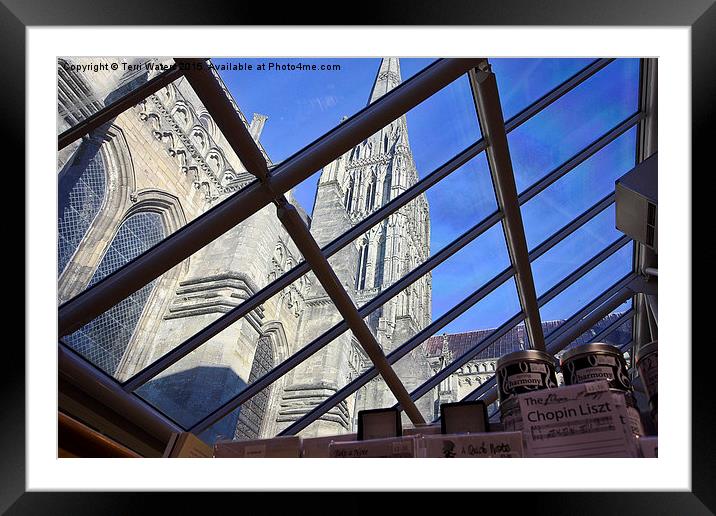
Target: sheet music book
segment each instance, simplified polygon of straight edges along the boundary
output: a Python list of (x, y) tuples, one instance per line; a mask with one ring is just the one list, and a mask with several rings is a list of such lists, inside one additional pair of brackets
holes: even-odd
[(624, 395), (609, 390), (607, 383), (600, 381), (552, 389), (542, 390), (520, 395), (519, 402), (523, 425), (523, 434), (526, 456), (534, 457), (637, 457), (637, 445), (630, 428)]

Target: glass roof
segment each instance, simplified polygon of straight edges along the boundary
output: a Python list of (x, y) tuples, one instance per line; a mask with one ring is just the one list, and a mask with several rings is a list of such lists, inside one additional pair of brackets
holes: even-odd
[[(505, 121), (530, 107), (540, 106), (531, 117), (506, 131), (533, 283), (519, 284), (509, 252), (507, 222), (496, 197), (488, 143), (483, 141), (472, 83), (464, 73), (318, 170), (304, 171), (295, 188), (286, 192), (341, 285), (427, 421), (439, 417), (435, 400), (458, 400), (473, 394), (494, 375), (494, 361), (509, 350), (532, 348), (518, 289), (533, 289), (538, 302), (534, 309), (548, 343), (553, 331), (584, 321), (583, 309), (633, 271), (634, 243), (615, 228), (614, 183), (636, 164), (639, 103), (640, 59), (614, 59), (572, 88), (565, 82), (596, 65), (596, 59), (490, 59)], [(353, 431), (356, 411), (396, 403), (335, 301), (311, 270), (317, 265), (299, 251), (305, 243), (275, 212), (268, 199), (263, 208), (147, 284), (144, 288), (59, 340), (182, 427), (210, 442), (220, 437), (245, 438), (302, 432), (315, 435)], [(220, 129), (212, 109), (184, 76), (137, 106), (130, 107), (108, 127), (92, 131), (93, 149), (81, 142), (60, 150), (59, 191), (60, 217), (59, 280), (61, 311), (85, 290), (113, 271), (107, 257), (119, 267), (163, 245), (141, 235), (140, 219), (150, 217), (153, 234), (164, 242), (215, 212), (218, 206), (262, 185)], [(217, 80), (267, 163), (278, 175), (299, 151), (313, 152), (323, 135), (382, 102), (370, 93), (383, 87), (386, 100), (441, 63), (434, 59), (224, 59), (214, 59)], [(561, 344), (563, 348), (597, 336), (623, 347), (631, 339), (633, 310), (630, 298)], [(108, 86), (111, 77), (71, 76), (65, 59), (61, 84), (82, 84), (88, 106)], [(260, 71), (260, 65), (271, 62), (278, 66), (299, 64), (319, 70)], [(125, 95), (148, 77), (115, 78)], [(104, 100), (62, 126), (61, 131), (108, 104)], [(66, 90), (57, 95), (60, 112), (73, 110)], [(619, 134), (608, 134), (629, 119)], [(69, 97), (81, 104), (81, 92)], [(281, 191), (272, 200), (281, 205)]]

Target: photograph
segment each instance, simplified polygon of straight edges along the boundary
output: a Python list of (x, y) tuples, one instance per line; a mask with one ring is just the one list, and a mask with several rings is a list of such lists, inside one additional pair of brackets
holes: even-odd
[(364, 4), (336, 17), (336, 6), (186, 1), (1, 0), (0, 56), (7, 153), (22, 159), (24, 209), (5, 223), (24, 230), (24, 345), (6, 345), (0, 448), (0, 514), (126, 515), (159, 510), (180, 513), (213, 510), (226, 500), (244, 510), (366, 514), (399, 498), (401, 512), (441, 514), (465, 499), (482, 511), (560, 515), (713, 515), (715, 510), (711, 348), (696, 330), (710, 315), (695, 293), (709, 287), (712, 253), (699, 250), (708, 234), (708, 128), (713, 124), (715, 0), (662, 3), (628, 0), (592, 2), (505, 0)]
[(658, 57), (427, 57), (216, 58), (62, 56), (57, 59), (57, 151), (58, 457), (355, 458), (658, 458), (658, 152)]

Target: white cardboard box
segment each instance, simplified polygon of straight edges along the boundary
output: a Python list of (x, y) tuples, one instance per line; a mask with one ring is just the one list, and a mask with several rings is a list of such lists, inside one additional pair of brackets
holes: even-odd
[(329, 456), (333, 458), (412, 458), (416, 456), (416, 438), (412, 436), (359, 441), (337, 442), (333, 442), (329, 444)]
[(297, 436), (286, 436), (269, 439), (250, 440), (242, 441), (218, 441), (214, 446), (214, 457), (219, 458), (299, 458), (301, 455), (301, 437)]
[(495, 432), (493, 433), (431, 435), (421, 437), (418, 441), (418, 456), (430, 458), (488, 458), (505, 457), (518, 458), (523, 456), (522, 432)]
[(356, 441), (357, 433), (350, 433), (346, 434), (318, 437), (306, 438), (302, 438), (302, 458), (329, 458), (329, 446), (331, 442), (335, 442)]
[(414, 427), (403, 428), (403, 436), (420, 435), (433, 435), (441, 433), (441, 424), (427, 424)]

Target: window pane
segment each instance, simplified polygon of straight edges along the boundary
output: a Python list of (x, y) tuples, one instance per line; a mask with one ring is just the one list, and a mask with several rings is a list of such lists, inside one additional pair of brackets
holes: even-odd
[(615, 208), (612, 204), (541, 256), (532, 262), (533, 276), (537, 295), (540, 296), (560, 281), (611, 244), (624, 235), (615, 228)]
[(540, 308), (540, 315), (543, 323), (548, 322), (545, 337), (549, 338), (549, 334), (562, 324), (565, 320), (581, 309), (604, 291), (628, 274), (632, 269), (633, 244), (629, 242), (618, 251), (573, 284), (549, 302)]
[[(493, 330), (521, 311), (515, 285), (514, 279), (510, 279), (464, 313), (454, 321), (395, 363), (393, 367), (408, 391), (412, 392), (430, 378), (488, 336)], [(455, 373), (430, 392), (419, 399), (417, 405), (426, 420), (431, 421), (437, 417), (440, 403), (461, 400), (470, 384), (453, 380)], [(484, 373), (479, 378), (486, 378), (488, 372), (493, 371), (496, 359), (503, 354), (524, 345), (524, 339), (520, 339), (518, 333), (514, 332), (507, 335), (470, 360), (468, 367)], [(389, 407), (397, 402), (391, 392), (374, 390), (368, 392), (363, 403), (365, 409)]]
[(616, 180), (634, 167), (635, 160), (636, 140), (636, 129), (633, 129), (621, 136), (530, 200), (521, 207), (527, 241), (530, 250), (532, 249), (614, 190)]
[(593, 59), (577, 58), (499, 58), (490, 60), (492, 70), (495, 74), (498, 86), (504, 119), (507, 120), (535, 101), (584, 68), (594, 61)]
[[(261, 392), (201, 433), (200, 437), (211, 444), (219, 439), (243, 440), (253, 438), (253, 433), (246, 431), (246, 420), (253, 421), (252, 427), (259, 429), (258, 434), (261, 438), (273, 437), (301, 418), (332, 395), (366, 368), (367, 358), (350, 331), (347, 331)], [(355, 394), (327, 412), (299, 434), (307, 437), (342, 434), (353, 430), (353, 406)], [(262, 406), (263, 400), (268, 400), (264, 409), (256, 410)]]
[[(426, 194), (417, 198), (366, 232), (328, 260), (354, 296), (360, 306), (364, 304), (391, 285), (409, 273), (458, 237), (479, 223), (497, 209), (485, 155), (480, 154), (428, 190)], [(321, 211), (321, 220), (315, 219), (311, 229), (318, 241), (326, 241), (337, 236), (334, 225), (335, 217)], [(485, 250), (498, 249), (498, 260), (507, 255), (499, 254), (500, 237), (482, 240)], [(486, 264), (489, 255), (485, 253), (481, 256), (479, 265)], [(468, 264), (467, 269), (475, 268), (476, 264)], [(492, 234), (499, 234), (498, 230), (490, 230)]]
[[(136, 393), (182, 425), (191, 426), (216, 409), (332, 327), (342, 321), (342, 317), (313, 274), (309, 272), (268, 300), (138, 389)], [(268, 405), (268, 393), (259, 393), (247, 406), (243, 417), (253, 414), (253, 421), (236, 420), (242, 424), (237, 431), (246, 438), (260, 431), (259, 422)], [(164, 322), (164, 334), (171, 335), (180, 332), (191, 335), (217, 317), (217, 315), (175, 319)], [(165, 349), (156, 354), (160, 357), (169, 350)], [(182, 340), (175, 339), (174, 346)]]
[[(66, 150), (58, 153), (58, 203), (60, 207), (58, 269), (64, 269), (59, 279), (58, 296), (60, 304), (83, 292), (113, 236), (127, 214), (148, 210), (161, 213), (165, 229), (165, 238), (254, 181), (254, 176), (248, 173), (185, 78), (180, 78), (127, 110), (77, 144), (69, 154)], [(89, 181), (99, 193), (101, 185), (85, 172), (91, 159), (102, 159), (106, 186), (104, 200), (90, 199), (85, 184)], [(171, 282), (174, 273), (169, 271), (156, 280), (161, 283)], [(97, 58), (98, 63), (109, 63), (115, 58)], [(78, 209), (83, 210), (83, 216), (74, 216)], [(273, 216), (274, 208), (269, 206), (267, 213)], [(101, 75), (91, 77), (99, 81)]]
[(632, 114), (638, 110), (639, 59), (618, 59), (593, 76), (508, 135), (510, 150), (518, 192), (522, 191), (571, 157)]
[[(123, 339), (121, 367), (107, 372), (123, 382), (237, 306), (302, 261), (302, 257), (276, 217), (274, 206), (268, 206), (212, 242), (138, 291), (147, 293), (147, 306), (136, 323), (136, 333)], [(135, 257), (156, 240), (147, 240), (147, 236), (153, 233), (145, 221), (137, 219), (131, 228), (127, 227), (122, 233), (125, 246), (134, 250), (129, 253), (123, 248), (109, 247), (101, 267), (102, 275), (94, 278), (93, 283)], [(273, 298), (282, 299), (293, 308), (286, 308), (286, 313), (299, 306), (303, 309), (305, 285), (302, 278), (285, 288)], [(249, 315), (258, 327), (275, 315), (270, 311), (265, 315), (260, 307)], [(119, 307), (134, 298), (131, 296), (85, 325), (90, 328)], [(156, 212), (149, 212), (163, 224), (167, 219)]]
[[(480, 139), (480, 132), (471, 91), (466, 76), (462, 76), (374, 134), (323, 168), (322, 173), (315, 173), (294, 188), (293, 193), (301, 205), (312, 218), (320, 218), (326, 202), (333, 195), (336, 199), (333, 203), (344, 207), (350, 215), (344, 223), (343, 232), (401, 193), (458, 153)], [(280, 124), (286, 124), (291, 135), (277, 140), (272, 148), (267, 142), (267, 148), (272, 156), (288, 156), (310, 142), (305, 125), (299, 125), (295, 118), (286, 117)], [(352, 89), (370, 93), (372, 81), (352, 84)], [(302, 145), (292, 145), (285, 151), (289, 141), (299, 138)], [(291, 104), (291, 114), (300, 109), (295, 105)], [(337, 119), (331, 120), (330, 127), (337, 124)], [(264, 101), (269, 104), (274, 100), (268, 97)], [(377, 64), (371, 63), (371, 69), (377, 69)], [(323, 201), (315, 204), (317, 196)], [(314, 137), (322, 135), (320, 130)], [(310, 127), (314, 122), (306, 122)]]
[[(498, 224), (436, 268), (432, 274), (434, 285), (439, 286), (432, 294), (432, 320), (429, 313), (417, 317), (420, 296), (417, 291), (431, 275), (419, 280), (369, 315), (364, 319), (386, 353), (394, 349), (509, 265), (502, 229)], [(283, 430), (373, 365), (354, 336), (348, 331), (286, 375), (286, 384), (281, 388), (285, 393), (285, 400), (275, 414), (275, 432)], [(355, 431), (355, 418), (357, 411), (366, 408), (367, 399), (372, 405), (392, 396), (379, 378), (370, 382), (300, 434), (306, 436), (329, 435)], [(480, 302), (481, 310), (471, 309), (469, 318), (464, 316), (450, 326), (450, 331), (461, 332), (462, 324), (492, 326), (508, 312), (519, 310), (512, 280)], [(212, 432), (217, 433), (226, 432), (225, 425), (233, 427), (233, 422), (221, 422)], [(420, 384), (432, 374), (425, 370)], [(232, 417), (238, 418), (239, 410)]]

